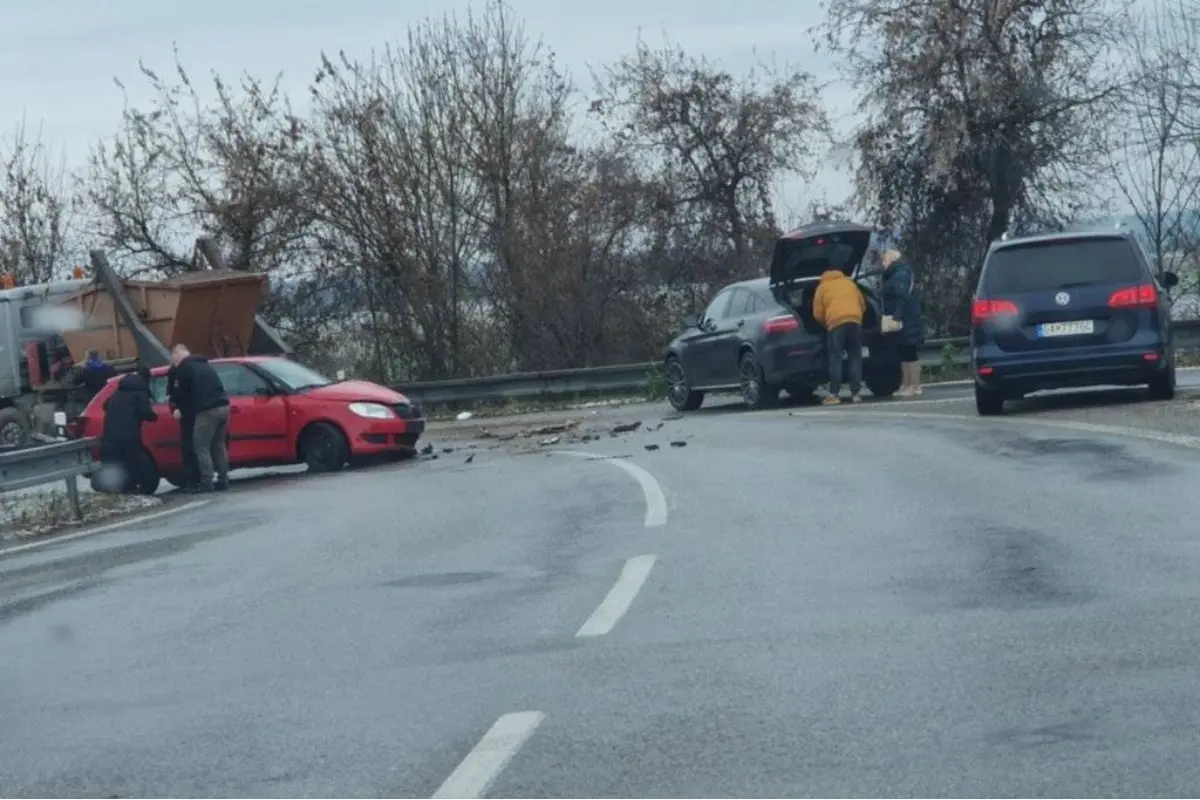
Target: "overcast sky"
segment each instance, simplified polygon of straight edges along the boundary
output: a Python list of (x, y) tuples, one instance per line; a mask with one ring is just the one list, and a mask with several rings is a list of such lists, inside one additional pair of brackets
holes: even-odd
[[(145, 84), (136, 71), (139, 57), (161, 74), (171, 69), (173, 43), (192, 76), (213, 69), (230, 78), (244, 71), (267, 78), (282, 71), (287, 91), (301, 103), (321, 49), (365, 55), (374, 46), (402, 39), (408, 26), (430, 15), (466, 11), (469, 0), (339, 0), (323, 3), (312, 0), (215, 0), (189, 4), (143, 0), (0, 0), (1, 121), (13, 131), (24, 115), (29, 126), (43, 125), (43, 140), (65, 151), (72, 165), (84, 163), (90, 141), (114, 132), (123, 99), (112, 78), (121, 78), (135, 104), (147, 100)], [(809, 29), (821, 19), (818, 0), (751, 0), (737, 3), (688, 0), (607, 0), (595, 3), (565, 3), (552, 0), (510, 0), (531, 34), (542, 36), (577, 82), (586, 87), (589, 66), (612, 61), (633, 48), (639, 35), (657, 45), (665, 34), (691, 52), (706, 55), (734, 73), (744, 71), (761, 58), (800, 66), (826, 81), (835, 77), (828, 64), (815, 56)], [(831, 162), (813, 187), (791, 182), (779, 188), (781, 208), (799, 208), (812, 199), (842, 200), (850, 191), (848, 174)], [(834, 86), (825, 98), (838, 119), (847, 125), (853, 100), (847, 90)]]

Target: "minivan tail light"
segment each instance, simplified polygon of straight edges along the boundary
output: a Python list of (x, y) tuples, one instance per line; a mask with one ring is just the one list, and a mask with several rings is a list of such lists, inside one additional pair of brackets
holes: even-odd
[(764, 330), (767, 335), (776, 335), (796, 331), (801, 327), (798, 319), (791, 315), (784, 315), (769, 318), (764, 323)]
[(1015, 316), (1019, 315), (1019, 310), (1013, 302), (1005, 300), (983, 299), (976, 299), (972, 307), (972, 322), (977, 325), (989, 319), (998, 317)]
[(1131, 308), (1153, 306), (1157, 305), (1159, 299), (1157, 289), (1153, 284), (1148, 283), (1118, 290), (1112, 293), (1108, 301), (1108, 307), (1113, 308)]

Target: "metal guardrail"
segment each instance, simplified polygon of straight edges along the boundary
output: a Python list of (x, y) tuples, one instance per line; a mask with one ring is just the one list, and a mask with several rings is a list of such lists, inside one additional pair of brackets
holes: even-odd
[(64, 479), (72, 511), (78, 521), (83, 517), (76, 478), (92, 473), (93, 467), (92, 453), (96, 442), (95, 438), (84, 438), (40, 446), (27, 447), (0, 453), (0, 493), (15, 491), (42, 485)]
[[(394, 388), (426, 406), (434, 406), (590, 394), (646, 391), (653, 376), (661, 367), (660, 361), (599, 367), (510, 374), (432, 382), (415, 382)], [(938, 366), (946, 363), (946, 345), (954, 349), (949, 362), (963, 367), (970, 363), (969, 337), (928, 340), (918, 350), (922, 363), (927, 366)], [(1177, 351), (1200, 350), (1200, 320), (1175, 321), (1173, 325)]]

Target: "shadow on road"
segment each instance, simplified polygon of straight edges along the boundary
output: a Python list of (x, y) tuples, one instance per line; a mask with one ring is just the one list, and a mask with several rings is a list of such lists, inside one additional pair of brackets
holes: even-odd
[[(317, 479), (346, 474), (350, 472), (363, 472), (367, 473), (402, 467), (408, 468), (418, 462), (415, 450), (400, 456), (394, 455), (357, 459), (339, 472), (327, 473), (310, 473), (305, 465), (289, 465), (276, 468), (245, 470), (234, 470), (231, 475), (229, 494), (274, 487), (291, 481)], [(181, 489), (172, 488), (164, 492), (160, 490), (160, 494), (174, 498), (189, 496)]]
[(1089, 390), (1083, 390), (1033, 396), (1011, 403), (1012, 414), (1032, 414), (1055, 411), (1084, 409), (1088, 408), (1144, 404), (1149, 401), (1148, 390), (1144, 387), (1132, 387), (1128, 388), (1108, 388)]

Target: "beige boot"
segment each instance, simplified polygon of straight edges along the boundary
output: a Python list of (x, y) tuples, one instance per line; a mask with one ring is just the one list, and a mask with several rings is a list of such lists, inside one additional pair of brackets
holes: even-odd
[(900, 397), (907, 397), (912, 396), (913, 392), (911, 386), (911, 364), (901, 362), (901, 385), (893, 396)]
[(918, 396), (922, 394), (921, 379), (921, 372), (922, 368), (921, 363), (918, 361), (908, 365), (910, 368), (909, 384), (911, 395)]

